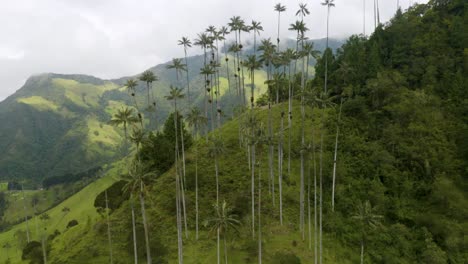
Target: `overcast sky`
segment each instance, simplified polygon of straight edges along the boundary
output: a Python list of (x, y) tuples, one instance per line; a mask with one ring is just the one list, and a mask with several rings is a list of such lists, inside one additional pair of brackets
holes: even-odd
[[(182, 47), (176, 45), (181, 36), (187, 36), (193, 39), (209, 25), (218, 27), (226, 24), (233, 15), (241, 16), (246, 22), (253, 20), (261, 21), (265, 30), (261, 36), (276, 38), (277, 15), (272, 8), (279, 0), (22, 0), (6, 1), (2, 0), (0, 11), (0, 101), (13, 93), (22, 86), (30, 75), (48, 72), (88, 74), (103, 78), (114, 78), (136, 74), (155, 65), (183, 55)], [(362, 33), (363, 17), (363, 0), (335, 0), (336, 7), (331, 10), (330, 27), (330, 36), (335, 37), (346, 37), (352, 34)], [(306, 2), (311, 13), (305, 20), (309, 29), (308, 38), (324, 38), (326, 34), (326, 8), (320, 5), (321, 0), (280, 0), (287, 7), (287, 11), (282, 14), (282, 23), (281, 32), (284, 37), (293, 37), (294, 33), (287, 31), (288, 25), (296, 20), (294, 16), (299, 3)], [(380, 0), (381, 21), (387, 21), (395, 13), (397, 0)], [(367, 34), (373, 29), (372, 0), (366, 0)], [(407, 8), (412, 0), (399, 0), (403, 9)], [(189, 50), (190, 54), (201, 53), (197, 47)], [(420, 4), (428, 0), (418, 0)]]

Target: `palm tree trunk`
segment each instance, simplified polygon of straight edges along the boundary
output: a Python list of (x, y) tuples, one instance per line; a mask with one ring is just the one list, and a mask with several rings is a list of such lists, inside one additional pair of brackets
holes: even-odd
[(24, 217), (26, 225), (26, 229), (27, 241), (29, 244), (30, 240), (30, 236), (29, 223), (27, 213), (26, 206), (26, 202), (24, 192), (23, 183), (21, 186), (21, 190), (23, 203)]
[(279, 200), (280, 220), (280, 225), (283, 225), (282, 199), (282, 186), (283, 160), (283, 140), (284, 120), (284, 112), (282, 112), (281, 115), (280, 136), (278, 150), (278, 173), (279, 183), (278, 181), (279, 187)]
[[(176, 186), (176, 205), (177, 223), (178, 245), (178, 256), (179, 264), (183, 264), (183, 253), (182, 232), (182, 228), (181, 203), (181, 181), (179, 176), (178, 167), (178, 136), (177, 113), (177, 99), (174, 99), (174, 115), (175, 139), (175, 160), (174, 165), (175, 163)], [(205, 53), (205, 59), (206, 57), (206, 51)]]
[(219, 173), (218, 160), (217, 155), (214, 156), (215, 162), (215, 169), (216, 185), (216, 205), (219, 206)]
[(181, 189), (183, 210), (185, 233), (186, 238), (188, 238), (188, 234), (187, 221), (186, 212), (185, 193), (185, 185), (186, 181), (185, 174), (185, 157), (184, 142), (183, 129), (181, 124), (180, 128), (181, 132), (181, 137), (182, 157), (183, 174), (183, 178), (181, 181)]
[(196, 209), (196, 240), (198, 240), (199, 236), (198, 229), (199, 231), (199, 216), (198, 197), (198, 148), (199, 147), (195, 146), (196, 149), (195, 150), (196, 153), (195, 158), (195, 181), (196, 205), (195, 203)]
[(132, 224), (133, 241), (134, 251), (134, 263), (136, 264), (138, 263), (138, 259), (137, 242), (136, 228), (135, 213), (133, 199), (133, 193), (130, 198), (131, 202), (131, 206)]
[(228, 264), (228, 259), (227, 250), (226, 235), (226, 234), (223, 235), (224, 245), (224, 252), (225, 260), (225, 264)]
[(360, 263), (363, 264), (364, 262), (364, 240), (361, 240), (361, 248)]
[[(302, 62), (301, 85), (301, 146), (300, 158), (301, 160), (301, 178), (300, 195), (300, 199), (301, 205), (300, 203), (301, 214), (300, 212), (301, 217), (300, 221), (302, 230), (302, 239), (305, 240), (305, 209), (304, 211), (305, 198), (304, 191), (305, 193), (304, 180), (304, 158), (305, 136), (305, 117), (304, 98), (305, 76), (305, 57), (302, 57)], [(302, 40), (301, 46), (302, 50), (304, 45)]]
[(47, 264), (47, 259), (46, 244), (45, 233), (43, 233), (42, 237), (42, 241), (41, 245), (42, 244), (43, 260), (44, 264)]
[(273, 166), (274, 152), (274, 148), (272, 140), (273, 136), (272, 127), (272, 120), (271, 105), (271, 101), (269, 104), (268, 121), (269, 125), (269, 140), (270, 138), (269, 147), (269, 157), (268, 155), (269, 163), (269, 170), (270, 174), (269, 181), (271, 187), (272, 203), (275, 208), (275, 185), (274, 170)]
[(335, 141), (334, 158), (333, 170), (332, 185), (332, 211), (334, 211), (335, 201), (335, 185), (336, 177), (337, 157), (338, 144), (339, 130), (339, 123), (341, 118), (341, 114), (343, 99), (340, 100), (340, 105), (338, 117), (336, 135)]
[(217, 264), (220, 264), (220, 230), (218, 226), (217, 231)]
[(319, 173), (319, 248), (320, 262), (318, 263), (322, 264), (323, 258), (322, 236), (322, 224), (323, 216), (322, 212), (323, 206), (322, 207), (323, 201), (323, 149), (323, 141), (324, 133), (323, 129), (324, 129), (323, 123), (324, 115), (324, 109), (322, 109), (322, 121), (321, 135), (320, 142)]
[(258, 230), (259, 228), (258, 235), (258, 247), (259, 253), (258, 258), (259, 264), (262, 264), (262, 238), (261, 219), (261, 174), (260, 163), (259, 166), (259, 174), (258, 185), (259, 190), (258, 203), (258, 226), (259, 224)]
[(141, 188), (139, 196), (140, 198), (140, 202), (142, 217), (144, 229), (145, 237), (146, 248), (147, 256), (147, 263), (149, 264), (153, 263), (152, 262), (150, 247), (149, 234), (149, 230), (146, 217), (145, 205), (145, 201), (142, 191), (143, 193), (143, 186), (141, 182), (140, 188)]
[(365, 12), (366, 8), (366, 0), (363, 0), (363, 34), (365, 37), (366, 33), (366, 10)]
[[(245, 87), (244, 72), (243, 68), (245, 67), (241, 67), (242, 84), (242, 89), (244, 96), (243, 95), (244, 105), (246, 105), (245, 91)], [(239, 43), (241, 43), (241, 33), (239, 29)], [(242, 56), (242, 48), (240, 51), (241, 54), (239, 55)]]
[(186, 70), (187, 68), (186, 73), (187, 89), (187, 97), (188, 105), (190, 108), (191, 103), (190, 98), (190, 87), (189, 74), (189, 70), (187, 56), (187, 51), (185, 47), (184, 50), (185, 58)]
[(254, 240), (255, 236), (255, 197), (254, 199), (255, 193), (255, 177), (254, 179), (255, 171), (255, 144), (252, 144), (252, 148), (251, 155), (252, 159), (251, 166), (251, 201), (252, 207), (251, 205), (252, 211), (252, 237)]
[(108, 198), (107, 193), (107, 189), (105, 192), (106, 216), (107, 220), (107, 231), (109, 247), (110, 261), (111, 264), (113, 263), (113, 255), (112, 246), (111, 229), (109, 215)]
[(289, 99), (288, 108), (288, 175), (290, 178), (291, 172), (291, 143), (292, 117), (292, 92), (291, 73), (291, 65), (289, 65), (289, 96), (288, 101)]

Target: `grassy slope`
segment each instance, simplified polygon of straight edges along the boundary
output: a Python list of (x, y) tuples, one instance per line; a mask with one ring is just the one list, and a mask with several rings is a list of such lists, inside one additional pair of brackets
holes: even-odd
[[(284, 218), (284, 225), (280, 227), (278, 209), (272, 205), (271, 197), (268, 192), (266, 147), (256, 152), (261, 163), (262, 186), (262, 208), (264, 263), (272, 263), (276, 252), (291, 252), (298, 256), (306, 263), (313, 260), (313, 249), (308, 251), (308, 240), (302, 241), (298, 229), (299, 194), (297, 190), (299, 185), (299, 153), (293, 153), (291, 176), (287, 176), (287, 133), (285, 133), (285, 152), (283, 188)], [(220, 198), (229, 202), (239, 214), (242, 224), (239, 235), (230, 234), (228, 254), (230, 263), (256, 263), (255, 242), (251, 241), (250, 225), (250, 173), (247, 167), (247, 158), (245, 148), (239, 148), (238, 139), (238, 127), (239, 121), (235, 120), (225, 124), (220, 131), (226, 146), (227, 152), (220, 160)], [(185, 246), (185, 263), (213, 263), (216, 259), (215, 239), (203, 225), (203, 221), (213, 216), (213, 209), (212, 205), (215, 200), (214, 167), (212, 159), (208, 157), (205, 140), (201, 139), (197, 143), (200, 151), (198, 168), (199, 172), (200, 200), (200, 240), (195, 242), (194, 179), (195, 161), (194, 146), (187, 154), (187, 194), (186, 192), (189, 232), (189, 238), (184, 240)], [(152, 244), (163, 244), (168, 254), (169, 263), (175, 263), (177, 253), (176, 242), (173, 170), (171, 170), (160, 177), (152, 184), (147, 208), (150, 222)], [(85, 260), (94, 263), (108, 263), (108, 253), (104, 220), (90, 225), (82, 225), (72, 229), (56, 239), (51, 258), (53, 262), (81, 263)], [(128, 248), (127, 239), (131, 231), (129, 210), (127, 204), (112, 214), (113, 246), (116, 263), (131, 263), (131, 252)], [(358, 250), (343, 246), (326, 234), (324, 240), (324, 254), (326, 263), (351, 263), (358, 260)], [(297, 149), (300, 141), (300, 112), (297, 101), (293, 113), (295, 115), (292, 141), (293, 149)], [(278, 129), (280, 120), (279, 115), (286, 105), (282, 105), (273, 108), (274, 131)], [(310, 141), (312, 124), (309, 110), (306, 124), (307, 140)], [(259, 110), (258, 115), (266, 126), (267, 118), (267, 110)], [(275, 150), (275, 180), (277, 189), (277, 159)], [(143, 248), (143, 239), (139, 239), (139, 245)], [(325, 159), (329, 160), (331, 153), (327, 153)], [(276, 193), (276, 204), (278, 200), (278, 193)], [(139, 209), (136, 214), (139, 218)]]
[[(69, 220), (76, 219), (81, 224), (85, 224), (89, 219), (94, 222), (98, 218), (100, 217), (93, 206), (95, 197), (106, 188), (116, 181), (116, 170), (118, 170), (119, 165), (117, 164), (114, 169), (111, 169), (104, 177), (89, 185), (79, 192), (45, 213), (50, 215), (50, 220), (45, 224), (47, 225), (49, 232), (56, 229), (63, 233)], [(10, 230), (0, 234), (0, 245), (4, 245), (8, 241), (12, 247), (10, 251), (10, 255), (12, 263), (21, 263), (21, 249), (18, 249), (17, 240), (14, 235), (17, 230), (26, 230), (26, 223), (22, 223), (15, 226)], [(29, 224), (32, 240), (38, 240), (35, 224), (36, 219), (32, 219)], [(0, 256), (0, 263), (4, 263), (6, 259), (6, 254), (1, 253)], [(70, 212), (66, 215), (61, 211), (65, 207), (70, 208)], [(40, 230), (43, 223), (38, 219), (36, 220)]]

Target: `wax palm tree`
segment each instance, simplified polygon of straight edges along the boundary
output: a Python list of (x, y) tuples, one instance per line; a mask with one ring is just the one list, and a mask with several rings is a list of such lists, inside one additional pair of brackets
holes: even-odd
[(370, 230), (376, 228), (380, 225), (380, 221), (384, 217), (375, 213), (376, 208), (372, 206), (370, 202), (368, 201), (358, 203), (357, 213), (351, 218), (358, 220), (360, 225), (361, 233), (361, 256), (360, 263), (363, 264), (364, 262), (364, 253), (365, 241)]
[(309, 71), (310, 59), (311, 57), (315, 59), (316, 61), (320, 56), (320, 52), (317, 50), (315, 50), (314, 43), (312, 42), (305, 42), (302, 48), (304, 53), (306, 56), (306, 69), (305, 73), (306, 83), (307, 83), (309, 76)]
[(182, 37), (181, 40), (178, 41), (178, 45), (182, 45), (184, 48), (184, 52), (186, 69), (187, 87), (187, 96), (188, 104), (190, 107), (190, 89), (189, 72), (187, 54), (187, 49), (192, 47), (192, 44), (189, 38), (187, 37)]
[[(151, 177), (154, 177), (154, 172), (149, 172), (143, 165), (140, 160), (134, 160), (130, 166), (128, 170), (128, 174), (124, 175), (123, 179), (127, 182), (123, 190), (130, 193), (139, 197), (143, 224), (145, 236), (146, 254), (147, 259), (147, 263), (152, 263), (151, 251), (150, 249), (149, 230), (148, 223), (146, 213), (145, 198), (148, 194), (146, 184)], [(135, 228), (133, 232), (134, 238), (134, 249), (136, 255), (136, 235)], [(132, 218), (133, 225), (135, 224), (134, 220), (133, 211), (132, 213)], [(133, 209), (133, 201), (132, 203), (132, 211)], [(135, 254), (135, 258), (137, 261), (137, 257)]]
[[(136, 108), (138, 112), (139, 114), (140, 112), (140, 108), (139, 110), (138, 104), (136, 98), (136, 88), (138, 84), (138, 82), (134, 79), (128, 79), (125, 84), (129, 92), (132, 97)], [(141, 117), (141, 115), (137, 115), (139, 116), (140, 119)], [(140, 121), (142, 125), (142, 120), (140, 120)]]
[(255, 79), (255, 70), (261, 69), (262, 65), (262, 62), (258, 60), (257, 60), (255, 55), (251, 55), (247, 57), (243, 64), (249, 71), (249, 72), (251, 79), (251, 95), (250, 99), (251, 105), (251, 109), (255, 108), (254, 107), (254, 99)]
[[(145, 82), (147, 85), (147, 103), (149, 108), (150, 106), (150, 89), (152, 92), (151, 86), (153, 81), (158, 81), (158, 77), (151, 71), (150, 70), (146, 70), (140, 75), (139, 80)], [(153, 101), (153, 106), (157, 105), (156, 104), (154, 97), (154, 95), (152, 99)]]
[(43, 213), (39, 218), (43, 223), (43, 230), (41, 240), (42, 249), (43, 253), (43, 263), (46, 264), (47, 264), (47, 252), (46, 247), (47, 249), (46, 240), (46, 233), (48, 224), (47, 224), (50, 219), (50, 217), (47, 213)]
[(140, 160), (140, 152), (139, 154), (140, 147), (145, 139), (146, 134), (144, 130), (140, 128), (134, 127), (130, 136), (130, 141), (134, 143), (136, 147), (137, 151), (137, 159)]
[(230, 92), (231, 86), (230, 80), (229, 65), (228, 50), (226, 46), (226, 37), (230, 32), (227, 26), (222, 26), (218, 32), (218, 34), (222, 37), (223, 43), (223, 49), (225, 57), (226, 67), (226, 75), (228, 82), (228, 88)]
[(247, 139), (247, 143), (250, 147), (251, 153), (250, 157), (251, 159), (251, 188), (252, 222), (252, 237), (255, 238), (255, 173), (256, 155), (255, 150), (256, 152), (256, 145), (261, 141), (264, 136), (263, 125), (258, 119), (252, 109), (247, 115), (242, 125), (242, 129)]
[(187, 69), (186, 64), (184, 64), (182, 63), (182, 59), (177, 58), (173, 58), (172, 60), (172, 64), (167, 65), (166, 68), (167, 69), (174, 69), (176, 74), (176, 78), (178, 82), (179, 80), (179, 74), (180, 76), (182, 71), (187, 71)]
[(288, 66), (288, 72), (289, 70), (288, 77), (288, 129), (289, 127), (288, 136), (288, 173), (290, 176), (291, 170), (291, 146), (292, 114), (292, 89), (291, 68), (291, 61), (296, 57), (296, 53), (293, 49), (289, 48), (282, 52), (282, 57), (283, 65)]
[(216, 202), (218, 205), (219, 201), (219, 169), (218, 158), (222, 156), (226, 151), (226, 149), (223, 142), (220, 138), (215, 136), (210, 139), (211, 144), (209, 146), (209, 156), (213, 158), (215, 162), (215, 168), (216, 188)]
[(254, 37), (254, 55), (256, 55), (256, 36), (257, 34), (260, 35), (260, 32), (263, 31), (263, 25), (262, 27), (261, 22), (258, 22), (253, 20), (251, 24), (250, 30), (253, 31)]
[(185, 205), (184, 197), (180, 195), (183, 194), (183, 187), (180, 179), (178, 167), (178, 138), (177, 133), (178, 135), (177, 120), (177, 99), (183, 99), (184, 95), (181, 88), (171, 86), (169, 94), (166, 99), (170, 101), (174, 101), (174, 115), (175, 137), (175, 166), (176, 188), (176, 202), (177, 218), (178, 240), (178, 249), (179, 263), (183, 263), (183, 254), (182, 231), (182, 225), (181, 208), (180, 210), (181, 204), (182, 199), (182, 207), (184, 203)]
[[(107, 190), (105, 190), (105, 204), (106, 208), (105, 209), (106, 213), (107, 231), (108, 239), (109, 251), (110, 259), (110, 263), (113, 264), (113, 254), (112, 245), (111, 226), (109, 214), (110, 209), (109, 208), (108, 203), (108, 199)], [(149, 261), (148, 263), (150, 263)]]
[[(200, 127), (206, 124), (207, 120), (206, 117), (203, 116), (201, 112), (198, 107), (193, 107), (187, 116), (186, 119), (188, 123), (192, 128), (193, 134), (194, 134), (197, 139), (199, 136)], [(196, 213), (196, 239), (198, 240), (199, 221), (198, 198), (198, 144), (195, 144), (195, 193), (196, 197), (195, 201)]]
[(275, 11), (278, 12), (278, 19), (277, 36), (277, 45), (278, 53), (280, 50), (280, 21), (281, 13), (286, 11), (286, 6), (281, 5), (281, 3), (279, 3), (275, 5), (274, 8)]
[(226, 201), (222, 201), (221, 205), (215, 203), (213, 206), (215, 210), (215, 216), (206, 220), (205, 222), (205, 226), (209, 227), (211, 234), (216, 232), (217, 236), (217, 263), (220, 264), (220, 241), (219, 237), (222, 236), (224, 243), (224, 250), (225, 264), (229, 263), (228, 262), (227, 249), (227, 244), (226, 242), (228, 233), (231, 229), (236, 232), (238, 232), (238, 226), (240, 225), (240, 221), (238, 220), (238, 216), (232, 213), (232, 209), (228, 205)]
[(122, 108), (118, 110), (116, 114), (115, 113), (109, 123), (114, 126), (118, 126), (122, 125), (124, 130), (125, 140), (125, 144), (127, 147), (128, 139), (127, 129), (128, 125), (134, 124), (138, 122), (138, 117), (134, 115), (134, 111), (132, 108), (126, 107), (122, 107)]
[[(334, 1), (335, 0), (325, 0), (322, 4), (322, 5), (327, 6), (327, 30), (326, 45), (326, 49), (324, 50), (328, 50), (329, 46), (329, 23), (330, 9), (335, 6)], [(325, 75), (324, 88), (324, 92), (327, 93), (327, 89), (328, 73), (328, 56), (326, 56), (325, 59)]]

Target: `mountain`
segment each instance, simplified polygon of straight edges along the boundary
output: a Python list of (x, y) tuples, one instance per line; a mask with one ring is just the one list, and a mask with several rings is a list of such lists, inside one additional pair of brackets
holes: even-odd
[[(466, 263), (468, 259), (466, 232), (468, 228), (468, 162), (467, 158), (468, 104), (468, 35), (465, 29), (468, 7), (465, 0), (435, 0), (426, 4), (416, 5), (404, 14), (399, 11), (389, 24), (380, 26), (371, 37), (351, 36), (336, 55), (327, 53), (317, 62), (315, 77), (308, 80), (304, 94), (306, 107), (302, 108), (299, 100), (293, 100), (291, 127), (282, 117), (288, 108), (287, 95), (271, 107), (256, 107), (228, 121), (205, 137), (200, 137), (185, 149), (185, 166), (177, 162), (167, 170), (157, 171), (145, 169), (156, 161), (145, 149), (162, 156), (159, 143), (172, 136), (169, 149), (176, 149), (177, 142), (171, 120), (166, 123), (162, 138), (151, 138), (142, 145), (141, 151), (112, 164), (106, 175), (60, 205), (36, 218), (43, 229), (30, 228), (33, 242), (25, 243), (26, 222), (0, 234), (5, 254), (0, 254), (0, 261), (42, 263), (41, 237), (50, 263), (108, 263), (112, 257), (116, 263), (133, 263), (134, 252), (140, 264), (146, 261), (145, 237), (154, 263), (177, 263), (182, 247), (184, 263), (216, 263), (220, 257), (234, 264), (251, 263), (291, 264), (312, 263), (322, 251), (322, 263), (421, 263), (425, 264)], [(297, 93), (302, 86), (285, 78), (276, 85), (284, 94), (291, 87)], [(122, 188), (121, 174), (132, 175), (133, 197)], [(199, 211), (199, 237), (195, 238), (197, 207)], [(220, 202), (228, 207), (216, 207), (218, 185)], [(274, 136), (265, 138), (271, 122)], [(274, 147), (273, 155), (274, 165), (270, 163), (270, 144)], [(328, 76), (328, 91), (324, 91), (324, 76)], [(316, 241), (317, 234), (323, 234), (323, 244)], [(187, 219), (186, 228), (180, 215), (182, 210)], [(133, 164), (140, 164), (140, 159), (144, 164), (135, 172)], [(291, 151), (287, 149), (289, 134)], [(135, 217), (134, 233), (131, 222)], [(224, 229), (226, 222), (233, 223)]]
[[(0, 145), (0, 181), (17, 180), (25, 180), (26, 187), (33, 187), (47, 177), (64, 175), (83, 171), (106, 164), (121, 157), (122, 153), (123, 132), (121, 128), (109, 126), (108, 122), (118, 109), (126, 105), (134, 105), (124, 86), (127, 79), (138, 76), (124, 77), (112, 80), (104, 80), (91, 76), (48, 73), (30, 77), (21, 89), (0, 103)], [(165, 68), (169, 62), (148, 69), (159, 77), (159, 81), (153, 83), (153, 92), (156, 98), (157, 109), (156, 114), (145, 111), (147, 120), (158, 120), (149, 124), (153, 126), (162, 124), (172, 109), (165, 98), (171, 84), (185, 86), (185, 77), (178, 81), (174, 72)], [(203, 64), (203, 55), (188, 57), (190, 83), (195, 104), (203, 106), (203, 79), (198, 73)], [(223, 62), (220, 72), (221, 104), (225, 106), (225, 115), (229, 116), (233, 112), (234, 94), (229, 92), (225, 66)], [(261, 70), (257, 73), (257, 87), (260, 93), (266, 92), (266, 87), (263, 83), (266, 79), (266, 73)], [(145, 85), (140, 82), (137, 95), (139, 105), (146, 106)], [(332, 40), (330, 47), (335, 48), (341, 44), (340, 40)], [(324, 39), (314, 41), (318, 47), (324, 49)], [(288, 46), (295, 46), (294, 41), (288, 40)]]

